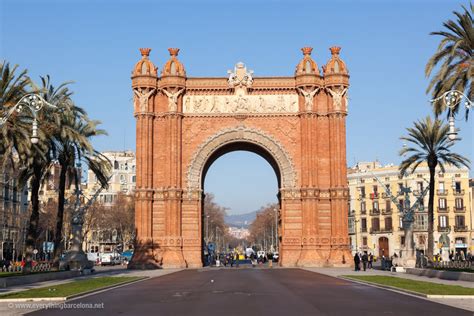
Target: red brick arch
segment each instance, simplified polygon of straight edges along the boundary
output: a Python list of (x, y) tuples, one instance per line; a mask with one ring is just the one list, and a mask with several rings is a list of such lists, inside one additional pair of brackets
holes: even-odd
[(298, 65), (294, 77), (255, 77), (242, 63), (238, 63), (228, 77), (214, 78), (189, 78), (177, 57), (179, 49), (170, 49), (171, 56), (160, 73), (149, 59), (150, 49), (141, 49), (142, 57), (132, 73), (132, 85), (135, 97), (134, 112), (137, 122), (137, 167), (136, 212), (137, 246), (130, 267), (202, 267), (202, 196), (203, 183), (208, 167), (221, 155), (234, 150), (249, 150), (261, 155), (271, 164), (277, 175), (280, 201), (280, 265), (285, 266), (314, 266), (347, 264), (350, 256), (347, 221), (346, 128), (348, 76), (346, 67), (339, 56), (340, 48), (331, 48), (332, 56), (321, 75), (316, 63), (311, 58), (311, 47), (303, 49), (304, 56)]

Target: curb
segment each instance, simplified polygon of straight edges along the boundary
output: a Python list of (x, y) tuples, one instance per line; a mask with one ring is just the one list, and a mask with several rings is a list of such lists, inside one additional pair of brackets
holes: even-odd
[(149, 277), (142, 277), (139, 279), (126, 281), (118, 283), (104, 287), (79, 293), (64, 297), (56, 297), (22, 298), (0, 299), (0, 303), (28, 302), (51, 301), (56, 301), (63, 302), (67, 300), (74, 299), (80, 297), (84, 297), (93, 294), (99, 293), (116, 288), (131, 284), (140, 282), (149, 279)]
[(378, 284), (368, 281), (357, 280), (340, 276), (337, 276), (337, 278), (356, 283), (370, 286), (383, 289), (388, 290), (402, 294), (421, 297), (430, 299), (431, 298), (454, 299), (474, 299), (474, 295), (439, 295), (425, 294), (395, 287), (391, 286)]

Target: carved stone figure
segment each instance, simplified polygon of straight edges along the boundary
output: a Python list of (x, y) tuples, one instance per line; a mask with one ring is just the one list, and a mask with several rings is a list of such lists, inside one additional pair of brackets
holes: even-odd
[(136, 98), (137, 101), (138, 99), (139, 111), (141, 112), (143, 112), (147, 111), (148, 100), (151, 95), (155, 92), (155, 89), (152, 89), (148, 92), (146, 92), (146, 89), (141, 89), (139, 92), (138, 89), (135, 89), (133, 90)]
[(303, 89), (299, 88), (297, 89), (301, 92), (305, 99), (305, 110), (307, 111), (311, 111), (312, 109), (313, 103), (313, 99), (315, 95), (319, 90), (321, 88), (316, 88), (312, 91), (306, 91)]
[(177, 110), (178, 101), (178, 97), (184, 90), (184, 88), (181, 88), (181, 89), (173, 93), (169, 92), (168, 91), (164, 89), (162, 90), (168, 97), (168, 99), (169, 111), (174, 112), (178, 111)]
[(334, 91), (329, 88), (327, 88), (327, 90), (331, 95), (333, 97), (333, 101), (335, 109), (336, 110), (340, 110), (342, 105), (342, 98), (346, 92), (348, 88), (340, 89)]

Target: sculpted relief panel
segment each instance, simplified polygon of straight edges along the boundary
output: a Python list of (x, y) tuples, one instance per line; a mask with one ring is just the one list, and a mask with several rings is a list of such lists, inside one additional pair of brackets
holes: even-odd
[(213, 114), (260, 113), (296, 113), (298, 110), (298, 97), (296, 94), (276, 95), (249, 95), (242, 94), (238, 95), (220, 95), (208, 96), (190, 95), (184, 97), (184, 101), (183, 112), (186, 114)]

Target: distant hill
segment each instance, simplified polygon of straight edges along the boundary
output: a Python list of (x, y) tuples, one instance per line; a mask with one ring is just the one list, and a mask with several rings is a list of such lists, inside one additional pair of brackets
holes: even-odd
[(243, 214), (227, 215), (224, 219), (226, 224), (233, 227), (241, 227), (248, 228), (251, 223), (255, 220), (257, 211), (253, 211), (253, 212)]

